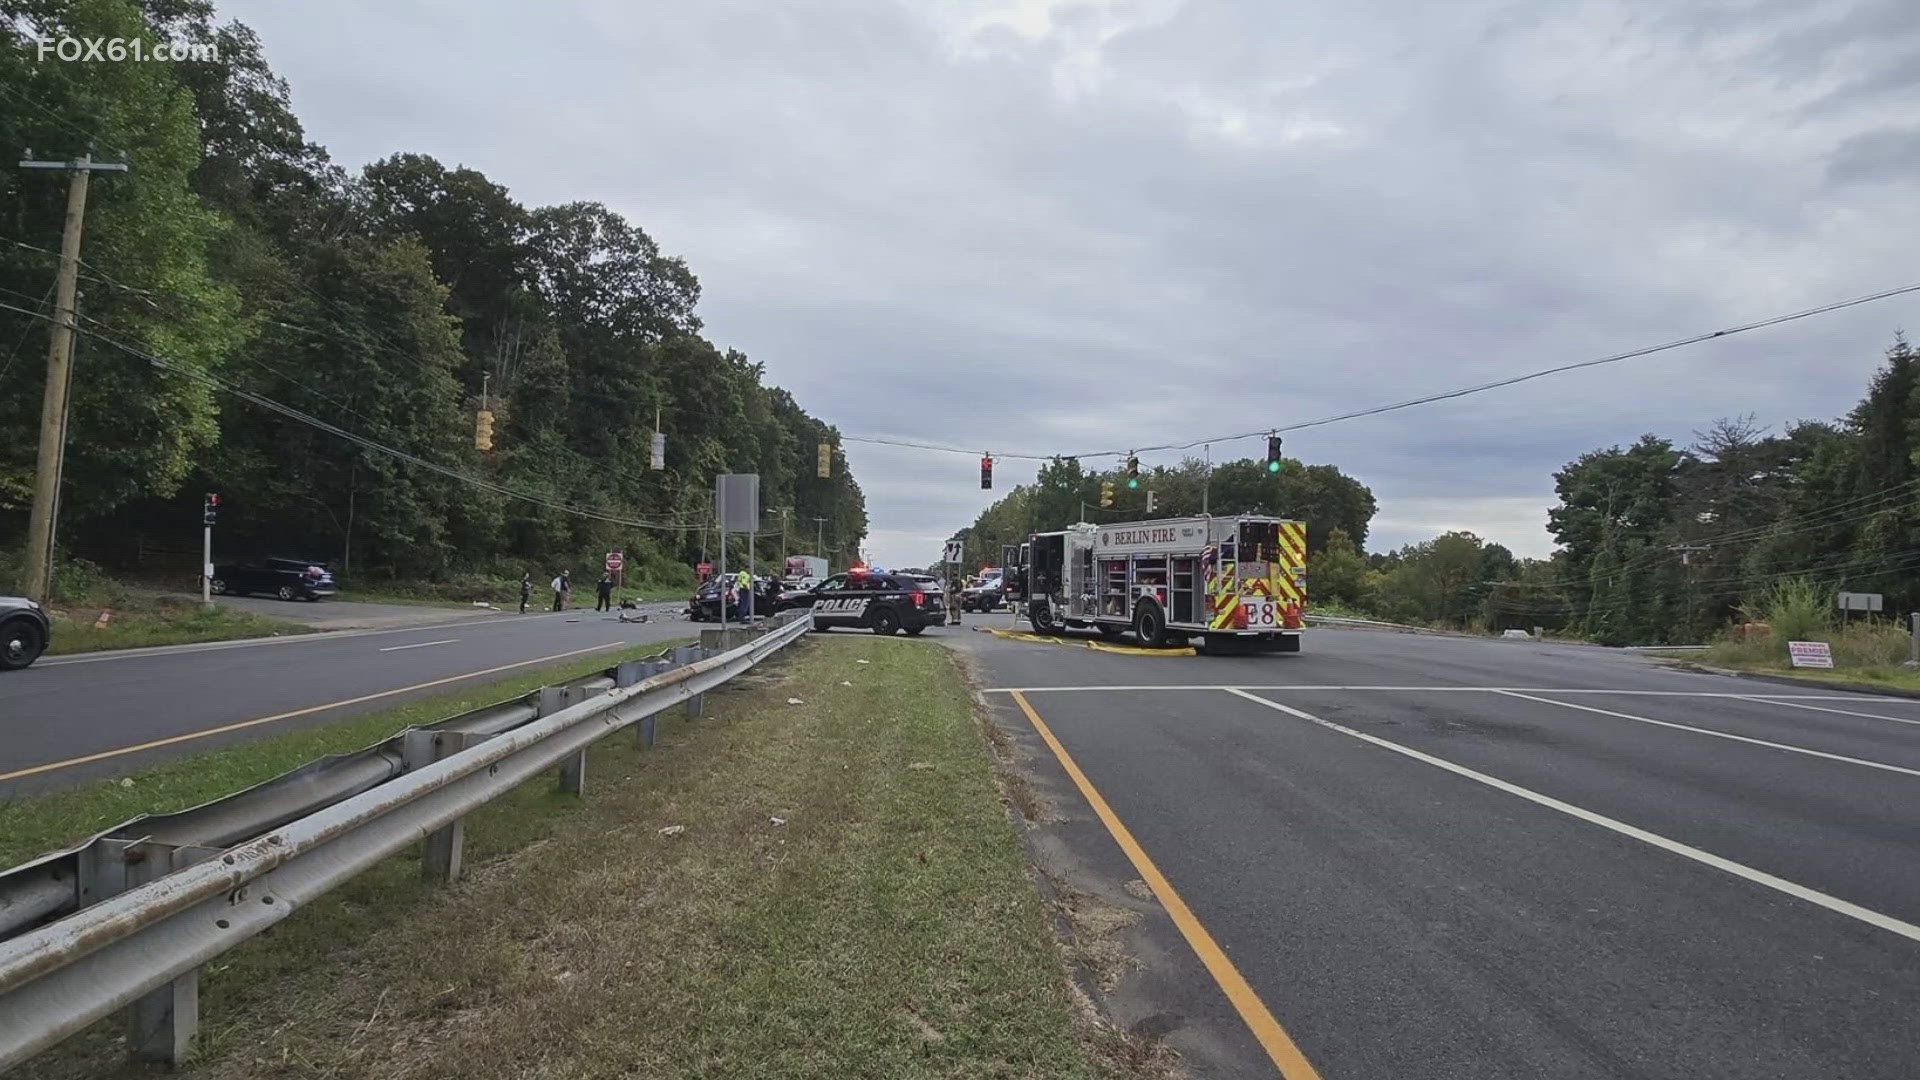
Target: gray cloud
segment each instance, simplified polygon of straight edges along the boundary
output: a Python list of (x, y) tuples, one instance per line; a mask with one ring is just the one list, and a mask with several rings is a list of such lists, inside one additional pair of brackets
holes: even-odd
[[(258, 29), (313, 135), (350, 166), (405, 148), (478, 167), (531, 203), (598, 198), (632, 216), (702, 276), (708, 333), (768, 364), (770, 375), (843, 430), (1006, 451), (1121, 449), (1297, 421), (1651, 343), (1909, 280), (1920, 205), (1910, 198), (1919, 28), (1907, 1), (1455, 3), (1222, 0), (712, 0), (642, 5), (596, 0), (544, 4), (536, 21), (507, 5), (345, 2), (321, 6), (245, 0), (225, 9)], [(1890, 336), (1920, 305), (1900, 301), (1437, 406), (1296, 433), (1289, 450), (1352, 472), (1381, 498), (1374, 546), (1393, 546), (1468, 524), (1526, 554), (1544, 554), (1552, 470), (1583, 451), (1653, 431), (1681, 441), (1716, 416), (1754, 411), (1766, 423), (1841, 413), (1857, 396)], [(967, 458), (852, 444), (882, 562), (919, 562), (988, 501)], [(1032, 465), (1002, 461), (1000, 488), (1032, 475)]]

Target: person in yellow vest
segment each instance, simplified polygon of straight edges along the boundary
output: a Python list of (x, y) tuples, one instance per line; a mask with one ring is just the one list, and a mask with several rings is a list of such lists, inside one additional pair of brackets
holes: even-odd
[(751, 572), (745, 568), (738, 572), (735, 579), (740, 617), (744, 620), (753, 618), (753, 578)]

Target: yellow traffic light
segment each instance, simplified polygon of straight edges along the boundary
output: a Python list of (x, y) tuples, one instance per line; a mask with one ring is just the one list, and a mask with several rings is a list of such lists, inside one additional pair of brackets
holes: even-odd
[(1113, 505), (1114, 497), (1114, 483), (1110, 480), (1103, 480), (1101, 485), (1100, 506), (1107, 509)]
[(477, 414), (474, 440), (476, 449), (489, 452), (493, 447), (493, 428), (494, 418), (491, 410), (480, 410)]
[(831, 443), (823, 441), (818, 445), (817, 476), (823, 479), (832, 477), (832, 447)]

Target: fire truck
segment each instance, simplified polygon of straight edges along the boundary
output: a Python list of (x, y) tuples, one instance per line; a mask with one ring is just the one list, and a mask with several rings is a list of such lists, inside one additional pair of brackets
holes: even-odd
[(1029, 620), (1038, 632), (1057, 633), (1066, 628), (1092, 628), (1108, 638), (1130, 631), (1141, 644), (1152, 647), (1182, 644), (1198, 636), (1206, 650), (1226, 651), (1235, 646), (1282, 652), (1300, 651), (1306, 599), (1304, 522), (1256, 515), (1164, 519), (1112, 524), (1077, 524), (1061, 531), (1032, 534), (1025, 545), (1009, 545), (1003, 554), (1012, 596), (1023, 597)]

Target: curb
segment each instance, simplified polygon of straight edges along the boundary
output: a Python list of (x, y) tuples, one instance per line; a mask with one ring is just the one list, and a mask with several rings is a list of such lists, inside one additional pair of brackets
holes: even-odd
[(1827, 689), (1883, 697), (1920, 700), (1920, 691), (1864, 683), (1796, 677), (1787, 675), (1720, 668), (1688, 661), (1665, 661), (1670, 667), (1681, 670), (1805, 688)]

